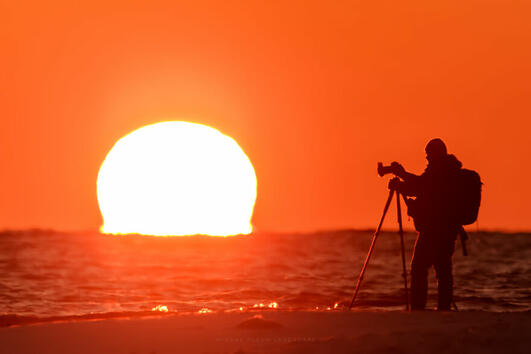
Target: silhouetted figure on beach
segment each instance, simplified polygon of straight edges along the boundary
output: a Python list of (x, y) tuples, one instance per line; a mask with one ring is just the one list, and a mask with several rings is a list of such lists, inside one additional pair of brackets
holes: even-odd
[(462, 164), (455, 156), (447, 153), (447, 149), (442, 139), (433, 139), (426, 146), (426, 157), (428, 161), (428, 166), (420, 176), (407, 172), (399, 163), (395, 162), (391, 165), (393, 174), (399, 177), (391, 180), (389, 188), (398, 189), (403, 195), (417, 198), (408, 198), (408, 214), (414, 218), (415, 228), (419, 231), (411, 264), (411, 302), (413, 311), (425, 309), (427, 297), (427, 282), (428, 272), (431, 267), (435, 268), (438, 285), (438, 310), (450, 310), (452, 302), (453, 291), (452, 258), (457, 237), (463, 224), (459, 209), (461, 185)]

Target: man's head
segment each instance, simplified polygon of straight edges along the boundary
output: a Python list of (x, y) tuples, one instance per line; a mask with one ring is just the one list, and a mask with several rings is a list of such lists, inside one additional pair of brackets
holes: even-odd
[(446, 146), (443, 141), (439, 138), (435, 138), (435, 139), (430, 140), (426, 146), (425, 150), (426, 152), (426, 157), (429, 163), (431, 163), (440, 161), (447, 156), (447, 150)]

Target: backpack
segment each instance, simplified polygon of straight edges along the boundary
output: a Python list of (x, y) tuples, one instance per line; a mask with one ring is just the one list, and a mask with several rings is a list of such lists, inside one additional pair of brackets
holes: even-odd
[(477, 219), (481, 201), (482, 183), (479, 175), (476, 171), (465, 169), (461, 169), (459, 172), (459, 180), (457, 194), (458, 192), (458, 204), (457, 208), (458, 216), (461, 225), (469, 225), (474, 223)]

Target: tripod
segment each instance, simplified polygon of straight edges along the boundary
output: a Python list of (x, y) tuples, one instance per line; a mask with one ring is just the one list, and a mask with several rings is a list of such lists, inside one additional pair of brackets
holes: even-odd
[(373, 252), (375, 246), (376, 240), (381, 230), (382, 225), (385, 217), (390, 205), (394, 194), (396, 193), (397, 207), (397, 215), (401, 247), (402, 260), (404, 285), (405, 290), (406, 310), (409, 310), (409, 300), (408, 293), (407, 276), (405, 260), (404, 242), (402, 221), (400, 195), (400, 192), (397, 190), (390, 189), (389, 193), (384, 209), (383, 213), (376, 231), (375, 232), (371, 244), (370, 248), (359, 276), (358, 280), (352, 300), (348, 310), (350, 310), (353, 306), (358, 293), (366, 270), (371, 256)]

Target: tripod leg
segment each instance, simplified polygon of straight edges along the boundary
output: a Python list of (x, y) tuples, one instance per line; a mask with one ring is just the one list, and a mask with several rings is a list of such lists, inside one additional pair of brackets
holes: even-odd
[(383, 213), (376, 231), (375, 232), (371, 244), (370, 248), (359, 276), (358, 280), (352, 300), (350, 305), (349, 310), (351, 309), (354, 303), (361, 285), (363, 278), (371, 256), (375, 246), (376, 240), (379, 234), (386, 214), (390, 205), (394, 192), (393, 190), (390, 190), (384, 209)]
[(399, 228), (399, 232), (401, 245), (402, 263), (403, 267), (403, 275), (405, 292), (406, 306), (406, 310), (409, 310), (409, 298), (408, 293), (407, 276), (407, 272), (405, 260), (404, 238), (403, 234), (403, 230), (401, 210), (400, 192), (397, 189), (396, 194), (397, 198), (397, 215)]

